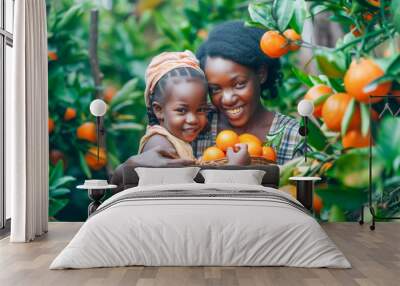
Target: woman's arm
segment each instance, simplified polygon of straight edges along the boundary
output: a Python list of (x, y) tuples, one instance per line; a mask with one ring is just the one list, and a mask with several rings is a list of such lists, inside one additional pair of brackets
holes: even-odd
[[(170, 142), (160, 135), (153, 135), (149, 140), (144, 147), (143, 152), (139, 154), (132, 156), (127, 160), (116, 168), (112, 176), (111, 180), (111, 184), (115, 184), (119, 187), (113, 192), (116, 193), (123, 190), (123, 169), (125, 166), (144, 167), (152, 167), (173, 166), (177, 166), (190, 165), (194, 163), (193, 161), (184, 159), (180, 159), (176, 151), (172, 146)], [(162, 138), (156, 138), (152, 140), (152, 137), (162, 137), (168, 144), (162, 142)]]

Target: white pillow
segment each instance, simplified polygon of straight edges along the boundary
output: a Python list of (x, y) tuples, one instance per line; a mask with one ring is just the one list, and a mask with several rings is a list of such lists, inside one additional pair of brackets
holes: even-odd
[(193, 167), (171, 168), (152, 168), (138, 167), (134, 169), (138, 175), (139, 179), (138, 185), (140, 186), (153, 185), (174, 184), (195, 183), (193, 179), (195, 178), (200, 169), (199, 167)]
[(208, 169), (200, 171), (200, 172), (204, 178), (206, 183), (225, 183), (244, 184), (257, 185), (261, 185), (264, 176), (266, 172), (262, 170), (225, 170)]

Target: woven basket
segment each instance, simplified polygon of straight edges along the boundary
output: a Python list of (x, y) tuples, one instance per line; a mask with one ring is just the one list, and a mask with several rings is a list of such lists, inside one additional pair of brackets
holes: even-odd
[[(199, 160), (198, 163), (200, 165), (204, 165), (217, 166), (226, 165), (228, 162), (227, 158), (221, 158), (221, 159), (209, 161), (205, 161)], [(263, 165), (276, 164), (276, 162), (269, 160), (268, 160), (263, 157), (251, 157), (251, 161), (250, 165)]]

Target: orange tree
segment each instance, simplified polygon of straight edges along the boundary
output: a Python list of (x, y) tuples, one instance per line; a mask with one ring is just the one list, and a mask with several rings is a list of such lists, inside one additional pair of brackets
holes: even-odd
[[(337, 1), (274, 0), (248, 5), (249, 16), (248, 25), (260, 27), (266, 30), (259, 47), (270, 57), (280, 57), (285, 66), (285, 83), (283, 89), (291, 95), (287, 101), (293, 110), (298, 100), (304, 97), (313, 101), (315, 106), (314, 117), (310, 125), (309, 141), (312, 160), (306, 165), (301, 158), (296, 159), (284, 166), (281, 181), (283, 188), (288, 187), (288, 177), (292, 175), (311, 175), (318, 174), (326, 178), (316, 191), (318, 195), (316, 203), (320, 218), (335, 221), (355, 219), (359, 208), (366, 202), (369, 183), (369, 170), (368, 149), (370, 132), (374, 139), (372, 177), (374, 189), (374, 203), (378, 208), (378, 215), (391, 216), (400, 214), (400, 192), (398, 188), (400, 169), (400, 152), (397, 147), (400, 141), (399, 119), (386, 118), (376, 123), (378, 116), (389, 106), (395, 111), (399, 108), (398, 101), (389, 97), (399, 92), (400, 58), (398, 45), (400, 28), (400, 1), (345, 0)], [(316, 15), (323, 12), (327, 13), (332, 21), (338, 22), (346, 34), (337, 41), (335, 47), (324, 47), (303, 41), (301, 35), (305, 21), (314, 19)], [(292, 66), (291, 61), (297, 56), (292, 54), (300, 47), (312, 49), (313, 58), (318, 67), (319, 74), (313, 75), (306, 73), (303, 69)], [(371, 110), (369, 106), (370, 96), (389, 96), (385, 98), (371, 97)], [(286, 104), (284, 100), (277, 104)]]
[[(242, 4), (242, 0), (226, 1), (205, 0), (195, 1), (108, 1), (97, 1), (96, 5), (94, 1), (60, 0), (47, 0), (49, 83), (49, 121), (50, 163), (52, 168), (62, 161), (65, 176), (76, 178), (74, 185), (68, 185), (72, 189), (86, 178), (107, 178), (110, 171), (137, 151), (139, 140), (143, 133), (146, 121), (146, 109), (143, 98), (145, 69), (151, 58), (162, 51), (173, 50), (195, 49), (207, 35), (207, 31), (214, 23), (233, 18), (242, 18), (247, 12), (247, 4)], [(89, 62), (89, 15), (92, 8), (99, 9), (99, 18), (98, 59), (103, 78), (101, 89), (103, 99), (108, 103), (108, 110), (104, 119), (106, 134), (106, 140), (100, 150), (100, 160), (97, 161), (95, 118), (89, 114), (89, 104), (94, 98), (95, 89)], [(59, 219), (80, 220), (85, 218), (88, 200), (85, 192), (71, 191), (73, 192), (50, 192), (51, 215)]]
[[(64, 0), (62, 1), (48, 1), (47, 5), (48, 25), (49, 95), (49, 153), (51, 168), (62, 160), (67, 179), (76, 178), (75, 184), (81, 184), (85, 178), (108, 178), (107, 169), (113, 169), (130, 154), (134, 153), (137, 149), (137, 142), (144, 128), (144, 122), (145, 108), (134, 108), (143, 105), (142, 93), (143, 87), (139, 80), (131, 74), (126, 76), (122, 72), (120, 82), (112, 82), (107, 69), (105, 73), (105, 80), (102, 89), (103, 98), (108, 104), (108, 110), (104, 120), (106, 132), (106, 142), (103, 142), (100, 151), (100, 160), (97, 160), (96, 144), (97, 140), (95, 120), (89, 111), (90, 102), (94, 99), (94, 82), (91, 76), (88, 51), (89, 13), (90, 9), (95, 7), (89, 1), (83, 2)], [(82, 220), (85, 216), (88, 200), (85, 192), (50, 192), (50, 215), (60, 219), (67, 218), (71, 220)], [(100, 59), (100, 65), (107, 61)], [(117, 148), (115, 144), (119, 144), (122, 148)], [(69, 199), (70, 204), (66, 205)]]

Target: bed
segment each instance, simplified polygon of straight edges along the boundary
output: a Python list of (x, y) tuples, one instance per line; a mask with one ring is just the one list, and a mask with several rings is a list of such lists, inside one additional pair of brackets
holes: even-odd
[[(50, 265), (50, 269), (109, 267), (136, 265), (153, 266), (277, 266), (351, 268), (350, 264), (342, 253), (330, 239), (317, 222), (303, 206), (289, 195), (278, 190), (279, 170), (277, 166), (251, 166), (250, 168), (266, 170), (261, 185), (237, 184), (203, 183), (202, 175), (197, 175), (194, 183), (152, 185), (148, 186), (137, 186), (138, 178), (133, 168), (127, 167), (124, 171), (124, 190), (105, 201), (85, 223), (72, 240)], [(236, 167), (223, 167), (231, 170)]]

